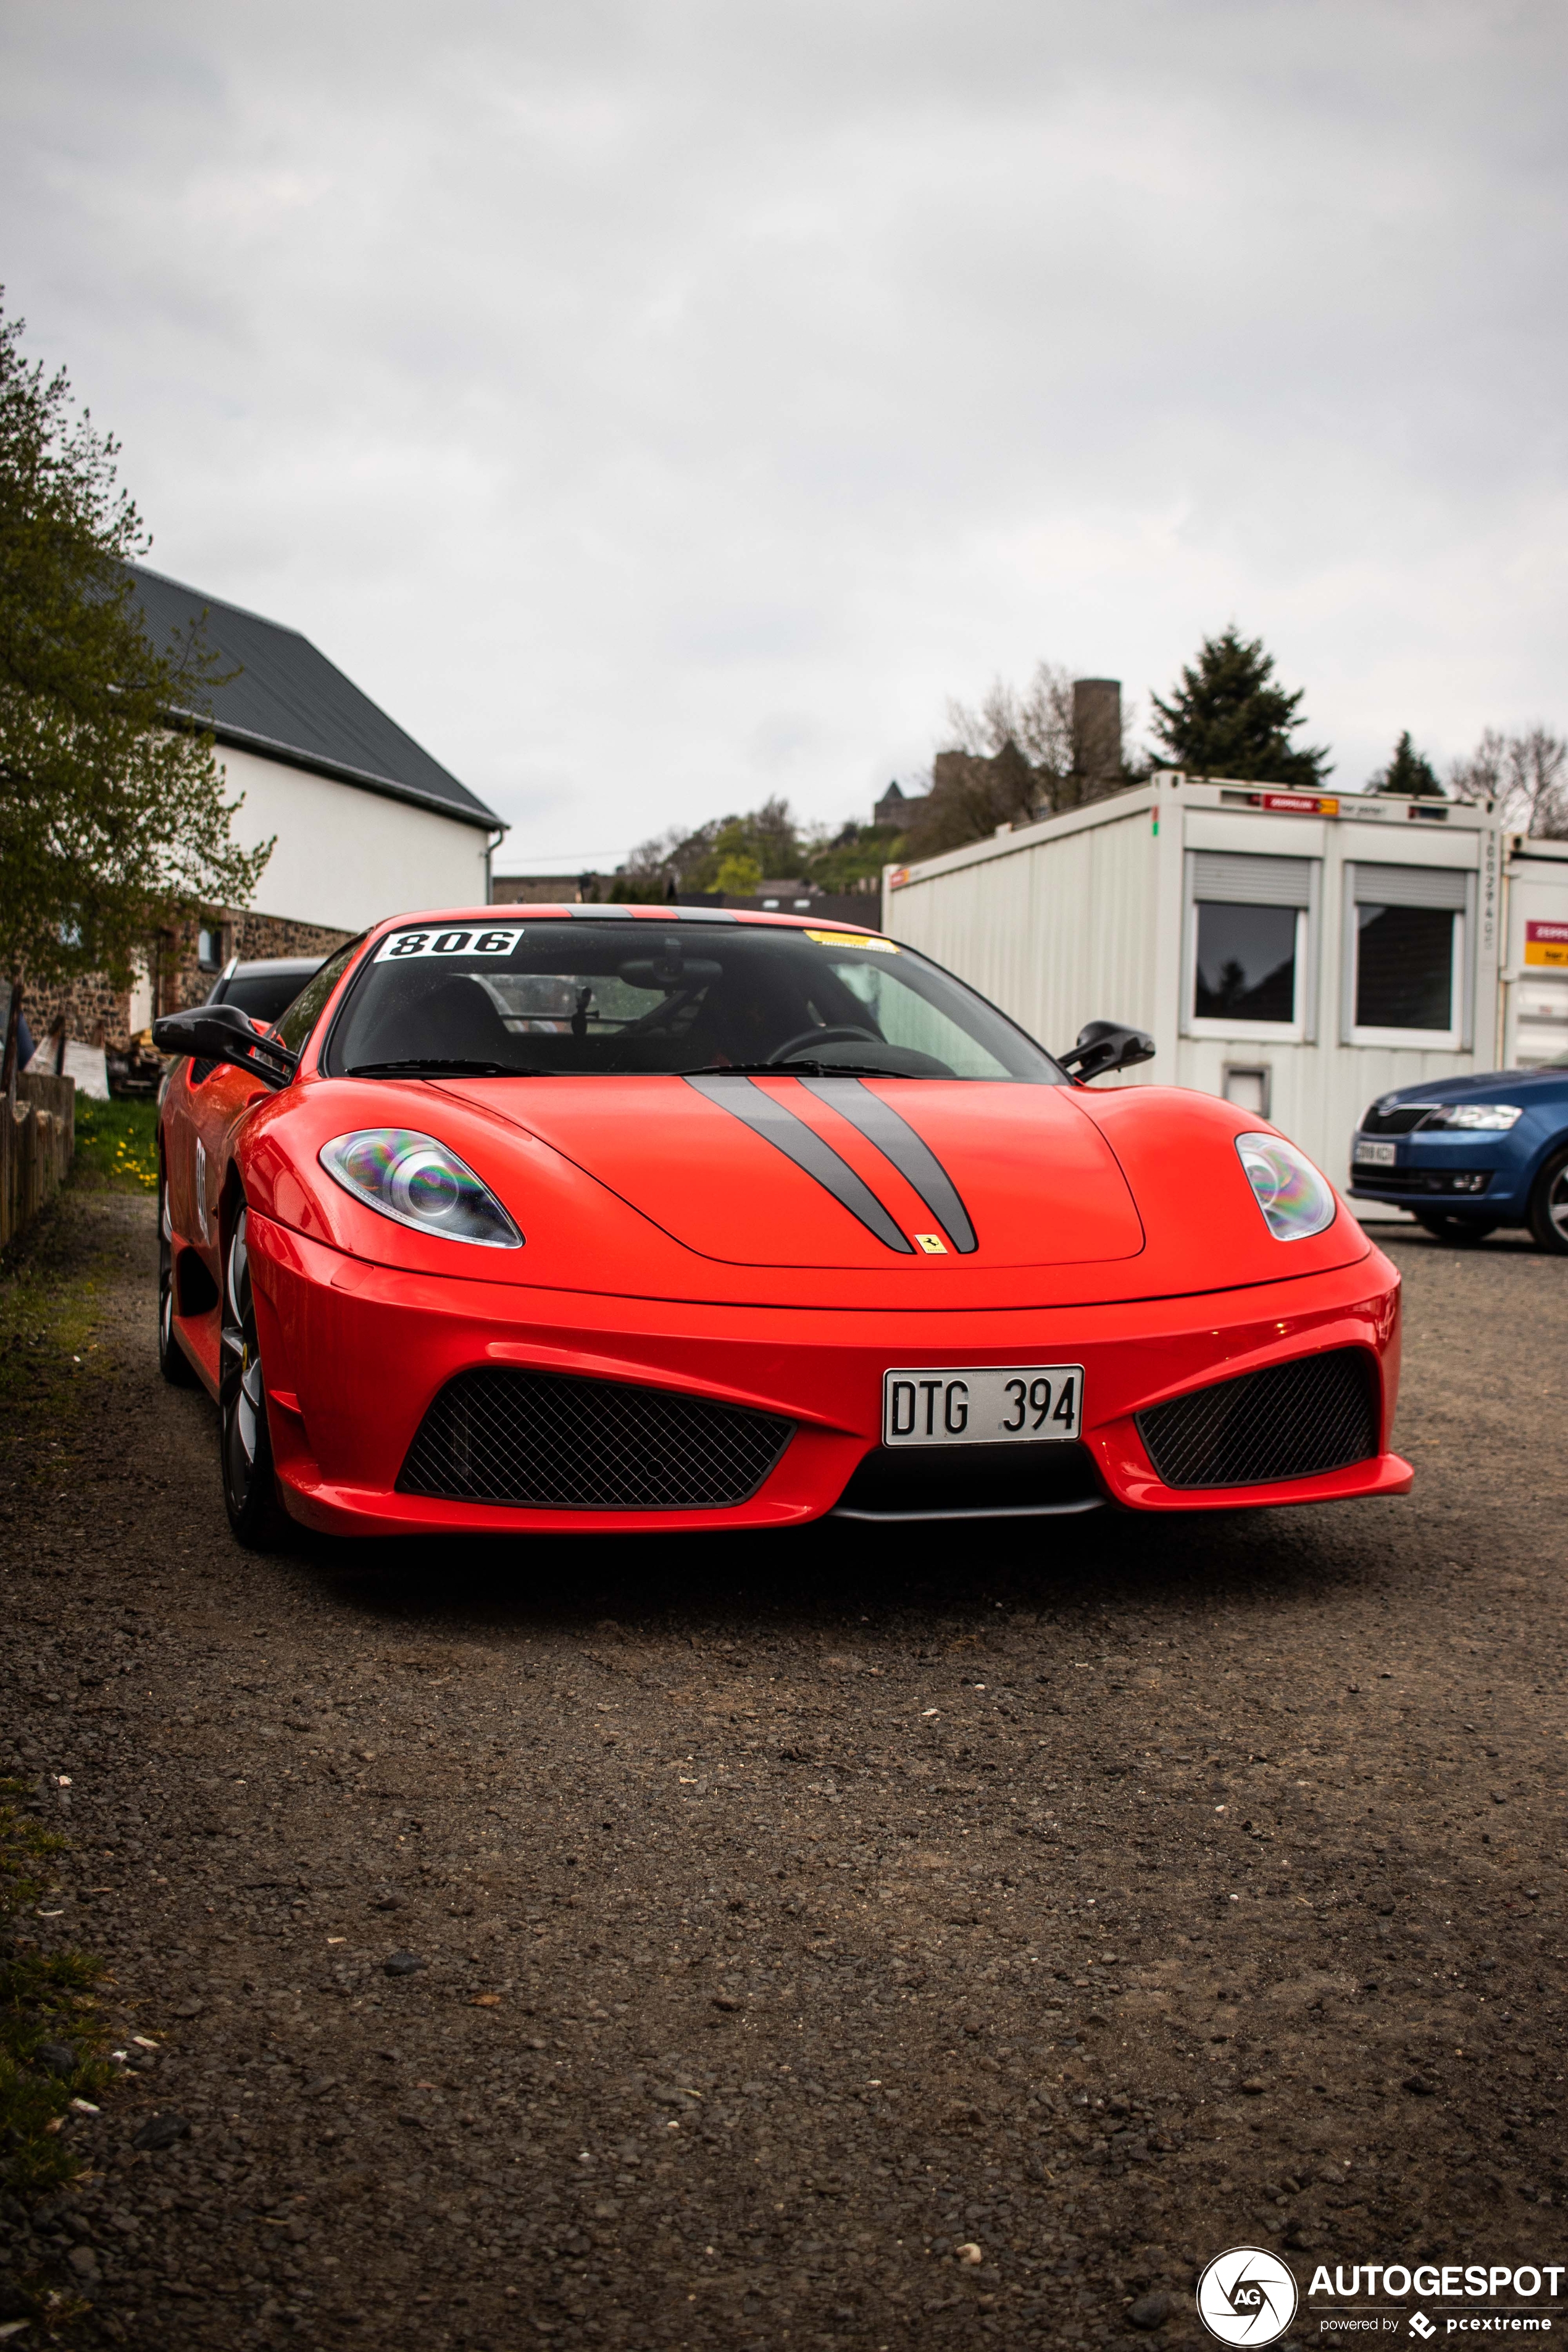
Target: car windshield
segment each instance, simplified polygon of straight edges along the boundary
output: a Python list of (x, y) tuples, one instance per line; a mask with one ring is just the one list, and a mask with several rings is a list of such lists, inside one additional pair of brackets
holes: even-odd
[(1005, 1017), (952, 976), (897, 942), (822, 929), (633, 919), (537, 918), (515, 924), (406, 928), (386, 936), (359, 971), (322, 1063), (331, 1074), (524, 1075), (686, 1073), (726, 1068), (804, 1067), (897, 1076), (1066, 1083), (1058, 1066)]

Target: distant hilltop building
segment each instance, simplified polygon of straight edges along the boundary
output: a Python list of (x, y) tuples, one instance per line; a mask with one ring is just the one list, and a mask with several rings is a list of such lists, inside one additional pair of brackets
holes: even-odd
[(906, 795), (897, 781), (892, 781), (874, 806), (871, 823), (878, 826), (888, 826), (902, 832), (917, 814), (925, 804), (927, 795)]

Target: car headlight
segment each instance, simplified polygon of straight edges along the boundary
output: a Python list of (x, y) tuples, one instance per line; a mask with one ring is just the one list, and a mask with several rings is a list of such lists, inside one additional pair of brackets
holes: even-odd
[(1507, 1131), (1522, 1117), (1522, 1107), (1504, 1104), (1437, 1105), (1421, 1122), (1422, 1129), (1474, 1131)]
[(466, 1164), (443, 1143), (421, 1132), (395, 1129), (354, 1131), (336, 1138), (321, 1147), (319, 1161), (337, 1183), (373, 1210), (415, 1231), (469, 1244), (505, 1248), (522, 1246), (524, 1238), (502, 1205)]
[(1331, 1185), (1301, 1151), (1280, 1137), (1248, 1131), (1235, 1138), (1238, 1155), (1270, 1233), (1283, 1243), (1310, 1237), (1325, 1230), (1334, 1220), (1338, 1202)]

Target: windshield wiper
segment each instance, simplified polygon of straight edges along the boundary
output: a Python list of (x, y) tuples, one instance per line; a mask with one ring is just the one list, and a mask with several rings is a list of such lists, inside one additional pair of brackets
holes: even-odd
[(418, 1056), (351, 1066), (344, 1074), (351, 1076), (418, 1076), (433, 1074), (447, 1076), (544, 1076), (552, 1073), (528, 1066), (503, 1066), (489, 1060)]

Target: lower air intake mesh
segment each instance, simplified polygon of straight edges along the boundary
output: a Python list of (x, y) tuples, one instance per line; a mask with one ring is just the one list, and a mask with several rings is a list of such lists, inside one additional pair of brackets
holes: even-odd
[(566, 1509), (652, 1510), (724, 1507), (746, 1500), (773, 1467), (793, 1433), (794, 1423), (771, 1414), (630, 1384), (510, 1369), (485, 1369), (464, 1372), (448, 1382), (429, 1407), (397, 1480), (399, 1491), (440, 1498)]
[(1283, 1363), (1172, 1400), (1136, 1415), (1136, 1424), (1159, 1477), (1168, 1486), (1184, 1488), (1250, 1486), (1314, 1475), (1365, 1460), (1377, 1453), (1376, 1379), (1370, 1357), (1360, 1349), (1346, 1349)]

